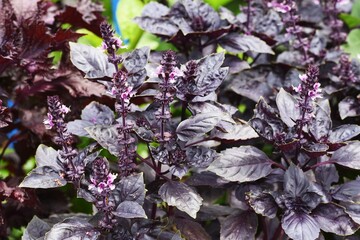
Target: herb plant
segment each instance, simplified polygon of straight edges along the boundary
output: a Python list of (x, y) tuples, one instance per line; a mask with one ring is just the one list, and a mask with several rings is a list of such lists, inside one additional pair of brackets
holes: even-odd
[[(146, 46), (129, 49), (99, 13), (104, 9), (98, 4), (87, 0), (74, 3), (30, 1), (25, 7), (15, 0), (0, 1), (0, 82), (0, 126), (2, 130), (2, 158), (15, 166), (4, 164), (11, 173), (0, 184), (0, 207), (1, 237), (7, 237), (11, 228), (20, 226), (10, 214), (31, 207), (31, 214), (22, 217), (23, 225), (27, 225), (21, 239), (216, 239), (226, 240), (249, 239), (292, 239), (299, 240), (357, 238), (360, 225), (360, 181), (358, 177), (360, 166), (359, 118), (360, 112), (359, 92), (360, 66), (357, 59), (345, 52), (349, 27), (339, 18), (360, 4), (339, 0), (317, 1), (269, 1), (255, 0), (241, 1), (238, 9), (222, 7), (216, 11), (207, 3), (197, 0), (179, 0), (170, 6), (152, 0), (134, 20), (148, 34), (153, 34), (172, 48), (160, 51)], [(81, 43), (79, 29), (91, 31), (103, 40), (97, 47)], [(26, 173), (20, 167), (28, 157), (35, 155), (35, 166)], [(76, 211), (69, 208), (76, 200), (91, 208), (86, 211)], [(5, 152), (14, 141), (14, 156)], [(24, 152), (18, 144), (27, 148)], [(10, 18), (1, 17), (6, 13)]]

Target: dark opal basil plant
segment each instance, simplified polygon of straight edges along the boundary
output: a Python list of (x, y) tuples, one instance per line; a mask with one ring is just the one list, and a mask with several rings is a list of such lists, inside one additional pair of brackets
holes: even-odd
[[(0, 91), (0, 126), (8, 133), (17, 128), (22, 132), (39, 134), (29, 143), (38, 143), (31, 153), (35, 155), (36, 165), (18, 185), (16, 181), (0, 181), (0, 223), (11, 226), (12, 222), (4, 206), (32, 207), (40, 210), (32, 213), (22, 239), (195, 239), (199, 240), (282, 239), (306, 240), (358, 238), (360, 225), (360, 144), (359, 140), (360, 92), (360, 64), (340, 49), (349, 31), (338, 16), (352, 4), (337, 0), (320, 1), (256, 0), (243, 1), (238, 15), (223, 6), (217, 11), (201, 0), (180, 0), (169, 6), (153, 1), (145, 5), (142, 14), (133, 20), (144, 30), (173, 45), (172, 50), (156, 51), (146, 47), (129, 50), (107, 22), (98, 14), (102, 9), (100, 5), (81, 0), (76, 7), (38, 3), (31, 7), (39, 12), (23, 20), (18, 14), (21, 8), (9, 0), (0, 4), (13, 17), (13, 21), (0, 18), (0, 81), (14, 80)], [(71, 23), (74, 30), (78, 27), (87, 28), (102, 37), (102, 44), (97, 48), (75, 42), (81, 34), (63, 30), (57, 22)], [(74, 196), (92, 206), (92, 214), (71, 212), (67, 200), (61, 204), (50, 197), (50, 191), (64, 199)], [(55, 68), (47, 56), (49, 51), (62, 51), (63, 56)], [(38, 19), (50, 6), (55, 9), (55, 21), (47, 14)], [(29, 48), (41, 34), (42, 43)], [(4, 104), (8, 99), (16, 99), (13, 107)], [(72, 23), (67, 20), (73, 14), (79, 20)], [(16, 30), (21, 36), (17, 38), (8, 32)], [(42, 196), (48, 194), (48, 198), (46, 208)], [(41, 127), (35, 128), (33, 122), (40, 122)], [(0, 236), (7, 236), (5, 227)], [(36, 32), (28, 30), (37, 25)], [(27, 95), (29, 102), (21, 100)]]

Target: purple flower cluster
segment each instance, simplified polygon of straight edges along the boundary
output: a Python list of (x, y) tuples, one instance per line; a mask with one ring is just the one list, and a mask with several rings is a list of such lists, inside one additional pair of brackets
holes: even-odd
[(305, 125), (309, 124), (313, 116), (314, 103), (317, 99), (322, 98), (320, 84), (318, 81), (319, 70), (317, 66), (310, 65), (307, 70), (305, 74), (299, 75), (301, 82), (298, 86), (293, 88), (295, 92), (299, 93), (298, 107), (300, 108), (301, 118), (297, 120), (298, 122), (297, 127), (298, 125), (298, 134), (301, 135), (302, 130)]
[(121, 148), (119, 155), (118, 163), (120, 176), (128, 176), (134, 171), (136, 164), (134, 163), (136, 151), (135, 138), (131, 136), (133, 126), (129, 124), (126, 118), (128, 113), (130, 110), (128, 106), (129, 105), (132, 92), (132, 88), (127, 81), (127, 73), (118, 66), (123, 60), (121, 57), (116, 54), (117, 50), (124, 48), (122, 45), (122, 41), (118, 38), (114, 37), (114, 32), (109, 24), (105, 22), (103, 22), (100, 27), (101, 34), (104, 40), (103, 44), (103, 48), (106, 48), (108, 55), (108, 59), (110, 63), (114, 64), (116, 71), (113, 77), (113, 85), (111, 89), (111, 94), (116, 98), (115, 110), (121, 119), (117, 126), (118, 134), (119, 132), (118, 142)]
[(347, 34), (344, 30), (344, 25), (342, 20), (338, 19), (339, 12), (338, 7), (337, 5), (343, 2), (346, 2), (343, 0), (333, 0), (329, 1), (324, 1), (325, 7), (325, 11), (327, 15), (327, 18), (326, 23), (330, 26), (331, 30), (330, 38), (336, 43), (336, 47), (339, 48), (342, 43), (346, 40)]
[(276, 11), (282, 14), (283, 21), (286, 27), (286, 31), (290, 39), (294, 38), (292, 46), (297, 50), (301, 51), (303, 59), (306, 65), (314, 61), (309, 55), (310, 43), (309, 37), (304, 36), (302, 27), (299, 26), (298, 23), (300, 21), (300, 17), (297, 13), (297, 6), (295, 1), (289, 0), (285, 0), (280, 2), (278, 1), (272, 1), (267, 4), (269, 8), (273, 8)]
[(99, 220), (99, 226), (104, 229), (112, 229), (116, 223), (116, 219), (112, 212), (114, 209), (115, 205), (109, 198), (111, 191), (115, 189), (115, 185), (114, 182), (118, 175), (110, 173), (109, 167), (109, 163), (107, 159), (103, 157), (97, 157), (92, 163), (92, 171), (90, 175), (90, 182), (88, 188), (94, 195), (96, 199), (95, 205), (97, 209), (103, 213), (102, 219)]
[(64, 167), (65, 171), (65, 178), (76, 183), (77, 185), (81, 177), (84, 172), (84, 168), (83, 164), (74, 164), (74, 159), (78, 154), (77, 150), (72, 147), (73, 141), (73, 136), (67, 131), (66, 124), (64, 119), (66, 114), (70, 112), (70, 108), (67, 107), (60, 102), (59, 96), (55, 95), (56, 96), (48, 96), (47, 100), (48, 106), (48, 110), (47, 117), (44, 121), (45, 126), (48, 130), (53, 128), (57, 131), (57, 136), (54, 140), (56, 144), (60, 145), (62, 148), (59, 152), (59, 157), (61, 162)]
[(349, 56), (345, 54), (342, 54), (340, 58), (339, 64), (335, 66), (333, 70), (334, 72), (340, 79), (344, 84), (355, 83), (357, 80), (358, 82), (358, 77), (354, 73), (351, 61), (349, 58)]
[(161, 92), (156, 96), (157, 101), (161, 102), (161, 106), (155, 114), (157, 119), (159, 120), (160, 127), (160, 131), (157, 135), (158, 142), (165, 142), (169, 141), (171, 137), (171, 133), (166, 131), (165, 126), (166, 122), (171, 118), (170, 109), (170, 104), (174, 97), (176, 91), (175, 84), (177, 78), (183, 74), (180, 71), (176, 66), (177, 62), (175, 53), (170, 50), (164, 53), (162, 57), (161, 64), (158, 68), (157, 71), (158, 76), (161, 80), (160, 85)]

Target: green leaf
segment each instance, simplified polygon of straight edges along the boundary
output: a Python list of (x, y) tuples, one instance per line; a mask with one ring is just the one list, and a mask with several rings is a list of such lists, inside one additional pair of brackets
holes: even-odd
[(345, 22), (346, 25), (350, 28), (351, 28), (351, 29), (356, 27), (360, 25), (360, 18), (358, 17), (357, 17), (347, 14), (342, 13), (341, 15), (340, 13), (340, 19)]
[(349, 34), (347, 38), (347, 43), (344, 47), (344, 51), (350, 54), (351, 54), (352, 57), (356, 57), (359, 53), (360, 55), (360, 29), (353, 29)]
[(92, 32), (86, 29), (79, 29), (75, 32), (78, 33), (85, 34), (85, 35), (79, 38), (77, 42), (86, 45), (90, 45), (94, 47), (98, 47), (100, 46), (102, 42), (102, 38), (101, 38)]
[(231, 0), (205, 0), (206, 4), (207, 3), (217, 10), (220, 7), (233, 1)]
[(144, 5), (142, 1), (140, 0), (122, 0), (117, 6), (116, 13), (118, 24), (120, 27), (123, 39), (128, 39), (129, 41), (129, 47), (130, 49), (134, 49), (141, 36), (143, 32), (133, 20), (133, 18), (141, 15)]
[(356, 0), (353, 5), (352, 7), (351, 16), (353, 16), (359, 18), (360, 18), (360, 0)]

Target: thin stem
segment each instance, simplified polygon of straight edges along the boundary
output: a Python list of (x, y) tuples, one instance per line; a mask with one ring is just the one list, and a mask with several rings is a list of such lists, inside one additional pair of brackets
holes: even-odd
[(194, 145), (200, 143), (211, 140), (213, 139), (209, 137), (207, 138), (205, 138), (192, 143), (185, 145), (185, 147), (189, 147)]
[(272, 165), (273, 165), (285, 171), (287, 170), (284, 166), (278, 163), (271, 160), (270, 160)]
[(329, 164), (334, 164), (337, 162), (333, 161), (323, 161), (325, 162), (320, 162), (311, 166), (307, 168), (306, 169), (305, 171), (310, 169), (314, 169), (320, 166), (321, 166)]

